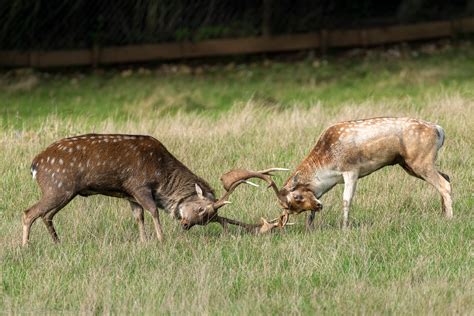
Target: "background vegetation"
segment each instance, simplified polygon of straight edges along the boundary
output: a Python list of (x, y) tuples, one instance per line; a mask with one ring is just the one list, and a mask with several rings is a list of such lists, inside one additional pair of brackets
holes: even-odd
[[(291, 62), (273, 60), (205, 66), (164, 65), (156, 69), (105, 70), (92, 73), (38, 73), (26, 70), (2, 73), (0, 88), (0, 267), (1, 271), (0, 310), (6, 313), (53, 313), (62, 311), (91, 313), (258, 314), (266, 313), (377, 314), (469, 314), (474, 308), (472, 244), (474, 233), (473, 221), (474, 87), (474, 57), (470, 43), (461, 43), (454, 48), (446, 44), (429, 44), (416, 50), (405, 47), (379, 51), (351, 51), (349, 56)], [(126, 201), (104, 197), (77, 198), (56, 216), (55, 221), (62, 243), (54, 246), (41, 220), (34, 223), (30, 247), (21, 249), (21, 213), (39, 198), (38, 188), (29, 174), (29, 165), (35, 155), (53, 141), (66, 136), (90, 132), (112, 132), (150, 134), (161, 140), (179, 159), (204, 178), (220, 193), (219, 175), (234, 167), (258, 169), (274, 166), (294, 168), (309, 151), (322, 130), (335, 121), (365, 117), (390, 115), (419, 117), (442, 125), (448, 137), (438, 159), (438, 167), (451, 176), (454, 194), (454, 220), (448, 221), (441, 216), (440, 197), (431, 186), (406, 174), (398, 167), (386, 168), (360, 181), (351, 214), (351, 230), (340, 231), (342, 188), (338, 186), (322, 198), (326, 208), (317, 217), (315, 232), (305, 233), (302, 215), (292, 218), (297, 224), (280, 233), (253, 237), (235, 228), (226, 236), (217, 225), (194, 228), (188, 232), (181, 231), (176, 222), (161, 212), (166, 240), (162, 245), (153, 239), (143, 245), (138, 242), (138, 231)], [(241, 188), (231, 197), (234, 203), (220, 211), (227, 216), (255, 223), (262, 216), (273, 219), (279, 212), (272, 192), (262, 188)], [(147, 215), (147, 232), (152, 237), (152, 223)], [(283, 174), (276, 181), (281, 184), (287, 175)]]
[(368, 0), (353, 1), (345, 0), (257, 0), (242, 0), (238, 1), (226, 0), (149, 0), (123, 1), (63, 0), (33, 1), (12, 0), (0, 2), (0, 49), (41, 50), (90, 48), (97, 46), (114, 46), (166, 42), (199, 41), (208, 39), (317, 32), (323, 29), (367, 27), (419, 22), (435, 20), (449, 20), (474, 15), (474, 0), (455, 0), (451, 1), (435, 0), (388, 0), (384, 1)]

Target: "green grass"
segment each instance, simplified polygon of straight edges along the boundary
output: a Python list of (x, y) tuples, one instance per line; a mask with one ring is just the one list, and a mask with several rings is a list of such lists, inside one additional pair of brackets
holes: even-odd
[[(389, 58), (377, 55), (364, 58), (329, 58), (327, 64), (313, 67), (313, 61), (215, 67), (197, 75), (161, 71), (124, 77), (110, 70), (102, 74), (37, 76), (37, 84), (23, 84), (31, 75), (14, 76), (5, 74), (0, 89), (0, 113), (3, 124), (0, 128), (0, 310), (7, 314), (72, 312), (94, 314), (124, 313), (245, 314), (470, 314), (474, 308), (473, 220), (474, 90), (474, 53), (465, 45), (433, 54), (422, 54), (417, 57)], [(216, 224), (182, 231), (174, 220), (161, 212), (166, 241), (161, 244), (152, 239), (145, 244), (139, 243), (138, 230), (126, 201), (103, 197), (76, 198), (54, 218), (62, 244), (53, 245), (43, 223), (39, 220), (33, 225), (30, 247), (21, 249), (21, 214), (39, 198), (38, 187), (29, 174), (29, 165), (35, 155), (53, 141), (66, 136), (94, 131), (150, 134), (160, 139), (175, 156), (210, 182), (219, 194), (223, 192), (218, 180), (221, 174), (234, 167), (258, 169), (274, 166), (294, 168), (310, 150), (321, 131), (330, 124), (341, 120), (382, 115), (413, 116), (436, 122), (444, 127), (447, 137), (438, 159), (438, 168), (451, 176), (454, 194), (454, 219), (449, 221), (442, 217), (439, 195), (431, 186), (406, 174), (400, 167), (385, 168), (359, 181), (351, 214), (351, 229), (341, 231), (342, 189), (339, 185), (323, 197), (324, 211), (317, 215), (315, 232), (305, 232), (303, 215), (291, 217), (296, 223), (284, 232), (254, 237), (234, 228), (225, 236)], [(223, 215), (249, 222), (276, 217), (279, 211), (274, 196), (263, 188), (239, 187), (230, 199), (235, 203), (220, 210)], [(147, 214), (147, 233), (152, 236), (152, 222)], [(281, 184), (289, 174), (280, 174), (275, 180)]]
[(80, 118), (95, 122), (110, 118), (117, 120), (138, 119), (144, 112), (159, 111), (166, 113), (179, 111), (202, 112), (212, 115), (228, 110), (236, 103), (252, 100), (264, 106), (278, 109), (292, 107), (295, 103), (306, 108), (319, 102), (326, 106), (337, 107), (348, 101), (361, 102), (391, 99), (403, 99), (412, 106), (421, 107), (425, 97), (434, 93), (455, 91), (466, 97), (473, 97), (474, 71), (474, 51), (468, 42), (454, 48), (449, 46), (434, 54), (420, 51), (401, 50), (400, 57), (394, 57), (384, 51), (368, 53), (363, 57), (332, 57), (288, 63), (275, 61), (257, 62), (246, 64), (228, 64), (220, 66), (168, 66), (145, 71), (126, 71), (108, 70), (85, 75), (76, 73), (63, 74), (57, 73), (34, 73), (18, 76), (4, 76), (0, 97), (1, 102), (0, 115), (4, 123), (22, 128), (43, 121), (46, 116), (55, 113), (62, 118)]

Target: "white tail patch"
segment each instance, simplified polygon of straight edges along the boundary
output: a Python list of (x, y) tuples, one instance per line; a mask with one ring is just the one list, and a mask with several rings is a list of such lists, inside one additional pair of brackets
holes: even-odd
[(31, 168), (31, 172), (33, 180), (34, 179), (36, 179), (37, 170), (33, 168)]
[(444, 129), (440, 126), (439, 125), (435, 125), (438, 134), (437, 147), (438, 150), (443, 146), (445, 138), (445, 134)]

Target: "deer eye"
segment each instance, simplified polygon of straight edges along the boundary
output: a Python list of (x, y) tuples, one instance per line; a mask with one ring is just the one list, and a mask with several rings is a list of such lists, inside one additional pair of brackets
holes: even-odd
[(304, 199), (302, 195), (300, 194), (294, 194), (294, 196), (293, 196), (295, 201), (298, 202), (302, 202)]

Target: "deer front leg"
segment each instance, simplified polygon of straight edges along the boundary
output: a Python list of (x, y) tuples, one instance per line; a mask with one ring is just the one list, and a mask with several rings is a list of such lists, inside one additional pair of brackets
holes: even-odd
[(144, 211), (142, 207), (138, 204), (134, 202), (130, 201), (131, 208), (133, 216), (137, 222), (140, 236), (140, 239), (142, 243), (146, 242), (146, 235), (144, 223)]
[(312, 210), (307, 216), (306, 221), (306, 228), (309, 232), (310, 231), (314, 230), (314, 220), (317, 212)]
[(358, 177), (357, 173), (353, 172), (345, 172), (347, 173), (343, 173), (344, 184), (343, 201), (343, 226), (342, 224), (343, 229), (347, 228), (349, 223), (349, 212), (353, 196), (356, 188), (356, 184)]
[(155, 228), (156, 234), (159, 241), (162, 242), (164, 238), (159, 218), (158, 208), (157, 208), (150, 189), (143, 189), (132, 194), (132, 195), (138, 203), (151, 214)]

